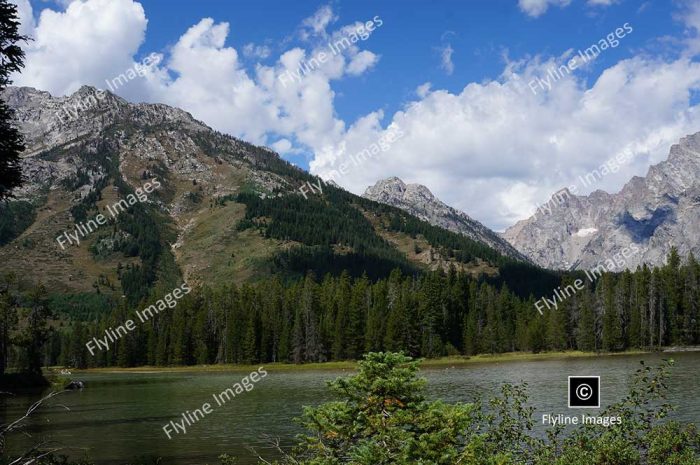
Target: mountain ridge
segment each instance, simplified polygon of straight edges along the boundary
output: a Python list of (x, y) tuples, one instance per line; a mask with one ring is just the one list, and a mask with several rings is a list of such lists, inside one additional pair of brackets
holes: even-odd
[[(27, 181), (0, 215), (0, 261), (23, 276), (62, 292), (122, 294), (133, 304), (143, 298), (153, 286), (177, 285), (183, 278), (192, 283), (249, 282), (278, 273), (283, 279), (313, 271), (320, 275), (343, 267), (359, 274), (367, 271), (381, 277), (397, 267), (408, 273), (454, 267), (475, 275), (497, 277), (503, 266), (512, 268), (517, 262), (482, 243), (424, 223), (400, 209), (380, 204), (329, 185), (321, 195), (302, 200), (298, 187), (316, 178), (280, 158), (275, 152), (215, 131), (182, 110), (161, 104), (133, 103), (86, 85), (70, 96), (58, 97), (30, 88), (9, 88), (3, 96), (16, 112), (16, 122), (26, 139), (27, 149), (20, 158)], [(59, 248), (56, 238), (77, 223), (95, 217), (155, 177), (163, 186), (93, 233), (76, 247)]]
[(547, 211), (539, 211), (529, 218), (520, 221), (506, 230), (503, 235), (511, 244), (538, 265), (554, 269), (591, 269), (632, 244), (641, 251), (628, 259), (623, 266), (618, 266), (615, 271), (633, 269), (642, 264), (662, 265), (673, 246), (683, 256), (700, 253), (700, 222), (696, 221), (700, 214), (700, 132), (684, 137), (670, 148), (667, 159), (649, 167), (645, 177), (633, 176), (618, 193), (611, 194), (598, 189), (587, 195), (574, 195), (566, 189), (558, 192), (548, 203)]
[(464, 235), (470, 238), (487, 244), (501, 253), (512, 258), (525, 261), (529, 260), (499, 235), (465, 213), (446, 204), (439, 199), (425, 186), (421, 184), (407, 184), (398, 177), (390, 177), (378, 181), (364, 192), (363, 197), (400, 208), (425, 221), (436, 226)]

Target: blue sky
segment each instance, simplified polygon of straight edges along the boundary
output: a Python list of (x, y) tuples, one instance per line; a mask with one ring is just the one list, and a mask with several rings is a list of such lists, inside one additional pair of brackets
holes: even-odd
[[(293, 35), (299, 24), (323, 5), (331, 5), (341, 24), (370, 19), (377, 15), (385, 21), (380, 32), (372, 36), (366, 46), (381, 56), (380, 63), (370, 72), (359, 78), (340, 81), (333, 87), (337, 94), (335, 109), (342, 120), (351, 121), (377, 108), (393, 113), (415, 97), (416, 86), (430, 81), (435, 88), (458, 92), (468, 83), (497, 78), (503, 70), (505, 53), (513, 59), (540, 54), (559, 55), (569, 48), (586, 48), (623, 23), (630, 20), (639, 34), (631, 34), (622, 45), (601, 56), (589, 74), (593, 80), (603, 69), (619, 60), (630, 56), (630, 51), (650, 46), (660, 50), (667, 48), (658, 41), (662, 36), (679, 37), (679, 23), (672, 18), (669, 0), (627, 1), (608, 7), (593, 7), (582, 1), (575, 1), (567, 8), (551, 7), (540, 18), (529, 17), (513, 0), (426, 1), (408, 0), (378, 1), (359, 0), (327, 3), (275, 1), (231, 2), (221, 0), (175, 1), (147, 0), (141, 2), (148, 16), (148, 33), (142, 49), (144, 55), (153, 51), (166, 51), (188, 27), (205, 16), (230, 23), (231, 31), (226, 44), (240, 50), (247, 43), (266, 44), (272, 49), (272, 55), (265, 60), (247, 60), (246, 67), (251, 70), (259, 61), (273, 63), (282, 52), (298, 42)], [(453, 49), (454, 70), (450, 75), (441, 66), (441, 49), (449, 44)], [(299, 157), (299, 162), (307, 169), (309, 164)]]
[[(670, 145), (688, 133), (700, 131), (697, 101), (700, 73), (697, 62), (700, 7), (697, 1), (568, 0), (380, 1), (361, 0), (321, 2), (190, 0), (62, 0), (58, 2), (16, 0), (24, 19), (26, 32), (36, 37), (27, 54), (27, 70), (14, 81), (64, 96), (86, 83), (100, 87), (153, 52), (162, 59), (142, 77), (130, 81), (114, 91), (130, 101), (162, 102), (183, 108), (214, 128), (275, 149), (291, 161), (358, 194), (381, 177), (395, 176), (427, 185), (437, 196), (499, 231), (528, 215), (554, 192), (621, 153), (629, 153), (632, 161), (594, 186), (579, 189), (581, 195), (597, 188), (616, 191), (633, 175), (644, 175), (650, 165), (666, 158)], [(383, 24), (336, 58), (288, 86), (280, 84), (280, 75), (327, 49), (327, 41), (345, 37), (353, 27), (377, 17)], [(551, 89), (534, 92), (527, 86), (624, 25), (631, 29), (616, 46), (605, 49), (594, 60), (556, 79)], [(401, 138), (360, 165), (339, 169), (391, 131), (400, 130)]]

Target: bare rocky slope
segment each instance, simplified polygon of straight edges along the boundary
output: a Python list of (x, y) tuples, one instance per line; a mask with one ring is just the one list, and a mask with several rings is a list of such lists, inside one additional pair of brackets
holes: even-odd
[[(700, 253), (700, 132), (681, 139), (679, 143), (672, 146), (667, 160), (651, 167), (645, 177), (634, 177), (615, 195), (598, 190), (586, 196), (573, 195), (567, 190), (557, 193), (547, 205), (552, 207), (551, 214), (545, 209), (507, 229), (503, 235), (512, 245), (540, 266), (556, 269), (590, 269), (610, 259), (616, 261), (615, 270), (633, 269), (641, 264), (658, 265), (663, 264), (672, 246), (683, 256)], [(628, 257), (621, 260), (620, 256), (626, 248)]]
[(431, 224), (466, 236), (472, 239), (486, 244), (505, 255), (517, 259), (527, 261), (528, 259), (505, 240), (496, 233), (470, 217), (465, 213), (443, 203), (440, 199), (436, 198), (428, 188), (420, 184), (407, 184), (397, 177), (391, 177), (379, 181), (373, 186), (367, 188), (363, 196), (372, 200), (399, 208)]
[[(133, 104), (115, 95), (85, 85), (71, 96), (55, 97), (46, 92), (26, 87), (9, 87), (2, 97), (15, 111), (16, 123), (25, 138), (26, 149), (22, 155), (22, 169), (27, 182), (14, 193), (17, 201), (25, 201), (33, 206), (34, 221), (17, 238), (0, 248), (2, 268), (47, 284), (50, 288), (89, 291), (101, 286), (114, 288), (123, 267), (142, 265), (144, 250), (121, 253), (114, 248), (136, 234), (134, 225), (126, 229), (119, 221), (80, 238), (81, 246), (61, 247), (56, 238), (65, 231), (75, 231), (76, 222), (91, 220), (124, 197), (119, 185), (138, 190), (152, 178), (158, 178), (162, 186), (143, 202), (168, 223), (155, 233), (153, 224), (147, 234), (160, 234), (165, 251), (180, 267), (178, 273), (204, 277), (220, 264), (211, 255), (213, 248), (227, 254), (256, 242), (256, 237), (240, 238), (241, 247), (231, 245), (227, 239), (245, 209), (227, 205), (219, 212), (223, 217), (211, 214), (214, 200), (238, 193), (247, 186), (254, 186), (262, 195), (291, 188), (289, 179), (268, 167), (280, 161), (274, 152), (216, 132), (182, 110), (159, 104)], [(199, 241), (203, 227), (212, 227), (217, 224), (206, 246)]]

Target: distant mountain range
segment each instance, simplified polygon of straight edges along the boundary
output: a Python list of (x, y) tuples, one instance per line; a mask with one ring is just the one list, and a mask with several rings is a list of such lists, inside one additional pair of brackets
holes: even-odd
[(646, 177), (634, 177), (618, 194), (611, 194), (598, 190), (587, 196), (576, 196), (566, 188), (554, 194), (549, 202), (535, 214), (511, 227), (501, 236), (462, 212), (447, 205), (435, 197), (428, 188), (419, 184), (406, 184), (396, 176), (382, 180), (366, 190), (364, 197), (400, 208), (432, 224), (461, 234), (486, 244), (509, 257), (528, 260), (545, 268), (566, 270), (591, 269), (604, 264), (608, 270), (634, 269), (642, 263), (654, 266), (663, 264), (672, 246), (683, 256), (700, 253), (700, 132), (684, 138), (671, 148), (668, 159), (650, 168)]
[(651, 265), (663, 264), (671, 248), (676, 246), (681, 256), (700, 253), (700, 132), (681, 139), (679, 143), (672, 146), (667, 160), (650, 167), (645, 177), (634, 177), (615, 195), (598, 190), (586, 196), (574, 195), (566, 189), (556, 194), (544, 209), (527, 219), (519, 222), (505, 231), (504, 236), (512, 245), (540, 266), (556, 269), (590, 269), (632, 247), (639, 252), (628, 254), (623, 263), (618, 263), (615, 269), (634, 268), (643, 263)]
[[(254, 281), (272, 275), (301, 276), (308, 271), (321, 275), (346, 269), (357, 275), (385, 276), (396, 267), (408, 272), (454, 268), (485, 276), (522, 280), (526, 268), (536, 282), (541, 271), (529, 264), (558, 269), (589, 269), (634, 243), (639, 252), (627, 258), (620, 268), (662, 263), (672, 245), (682, 254), (698, 253), (700, 239), (698, 176), (700, 172), (700, 134), (689, 136), (673, 147), (668, 160), (650, 168), (646, 178), (634, 178), (616, 195), (597, 191), (586, 197), (563, 193), (550, 213), (523, 220), (500, 235), (436, 198), (426, 187), (390, 178), (375, 183), (361, 198), (328, 183), (321, 191), (301, 196), (299, 187), (319, 180), (283, 160), (271, 150), (216, 132), (183, 110), (159, 104), (132, 104), (117, 96), (85, 86), (71, 96), (58, 97), (30, 88), (10, 87), (2, 97), (16, 110), (17, 123), (28, 144), (21, 160), (27, 183), (15, 192), (16, 200), (0, 207), (0, 267), (61, 292), (101, 292), (121, 294), (135, 302), (159, 283), (182, 281), (215, 283)], [(67, 234), (94, 224), (99, 213), (109, 218), (77, 239), (80, 245), (67, 240)], [(123, 214), (108, 216), (119, 201), (144, 197)], [(156, 178), (160, 188), (145, 195), (142, 188)]]

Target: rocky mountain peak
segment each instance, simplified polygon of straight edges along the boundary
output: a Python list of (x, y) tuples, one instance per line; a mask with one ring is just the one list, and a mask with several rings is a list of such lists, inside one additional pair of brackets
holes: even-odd
[(369, 198), (379, 198), (384, 197), (388, 198), (401, 197), (410, 202), (419, 200), (431, 202), (435, 200), (435, 196), (426, 186), (419, 184), (407, 184), (399, 178), (394, 176), (379, 181), (373, 186), (368, 187), (364, 195)]
[(639, 251), (623, 261), (617, 260), (615, 270), (632, 269), (641, 264), (661, 265), (674, 245), (682, 255), (700, 252), (700, 204), (697, 200), (700, 176), (700, 132), (682, 138), (678, 143), (671, 146), (666, 160), (650, 167), (645, 177), (633, 177), (618, 193), (610, 194), (599, 189), (586, 196), (572, 196), (556, 207), (519, 222), (504, 232), (504, 237), (517, 249), (541, 266), (562, 269), (590, 269), (612, 259), (622, 251), (631, 247)]
[(52, 146), (59, 146), (84, 137), (97, 134), (107, 127), (119, 122), (139, 125), (182, 124), (196, 130), (209, 130), (204, 124), (196, 120), (188, 113), (182, 110), (165, 105), (144, 103), (132, 104), (107, 90), (100, 90), (90, 86), (83, 86), (71, 95), (56, 97), (47, 92), (28, 87), (8, 87), (2, 96), (11, 108), (15, 109), (16, 124), (25, 137), (27, 148), (23, 156), (30, 156), (43, 151)]
[(418, 197), (427, 202), (434, 201), (436, 200), (432, 192), (426, 187), (420, 184), (408, 184), (406, 190), (406, 196), (411, 197), (413, 196)]
[[(71, 95), (58, 96), (28, 87), (8, 87), (2, 96), (15, 112), (15, 123), (24, 136), (26, 148), (22, 155), (23, 170), (30, 181), (15, 194), (23, 198), (33, 198), (44, 190), (75, 182), (87, 175), (93, 183), (105, 177), (116, 163), (129, 182), (136, 188), (142, 174), (156, 167), (158, 171), (188, 183), (197, 183), (198, 189), (209, 188), (213, 196), (230, 194), (226, 179), (242, 167), (247, 176), (255, 177), (257, 182), (273, 191), (283, 185), (281, 180), (245, 166), (259, 162), (255, 154), (264, 152), (266, 157), (273, 158), (278, 155), (216, 132), (183, 110), (163, 104), (141, 103), (130, 103), (106, 90), (100, 90), (90, 86), (83, 86)], [(235, 165), (233, 170), (223, 168), (223, 158)], [(175, 211), (180, 210), (180, 205), (176, 202), (170, 207)]]
[(496, 233), (477, 221), (474, 220), (465, 213), (449, 206), (437, 198), (433, 194), (427, 187), (420, 184), (407, 184), (398, 177), (390, 177), (376, 182), (374, 186), (368, 187), (363, 195), (366, 198), (399, 208), (429, 223), (466, 236), (472, 239), (486, 244), (507, 256), (518, 259), (524, 259), (523, 255), (518, 252), (506, 241)]
[(374, 186), (367, 187), (364, 197), (375, 199), (386, 198), (394, 198), (403, 197), (406, 191), (406, 185), (399, 177), (390, 177), (385, 179), (377, 181)]

